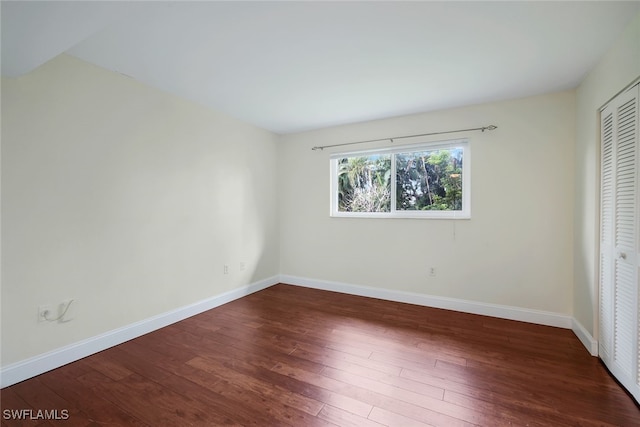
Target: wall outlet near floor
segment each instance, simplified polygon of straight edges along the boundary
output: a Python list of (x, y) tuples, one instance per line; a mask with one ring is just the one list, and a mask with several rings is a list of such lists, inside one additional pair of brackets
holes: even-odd
[(68, 299), (54, 305), (44, 305), (38, 306), (38, 322), (53, 322), (64, 323), (73, 320), (74, 316), (76, 301), (72, 299)]
[(429, 267), (428, 272), (429, 276), (431, 277), (435, 277), (437, 272), (435, 267)]
[(229, 266), (225, 264), (223, 267), (223, 274), (227, 275), (228, 273), (229, 275)]
[(51, 305), (40, 305), (42, 306), (38, 306), (38, 316), (37, 321), (40, 322), (45, 322), (56, 317), (52, 307)]
[(242, 261), (241, 263), (240, 261), (239, 267), (240, 271), (244, 271), (246, 268), (246, 262)]

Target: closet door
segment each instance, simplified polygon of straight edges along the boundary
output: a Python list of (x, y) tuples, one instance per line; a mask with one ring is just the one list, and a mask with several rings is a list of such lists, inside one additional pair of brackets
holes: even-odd
[(639, 345), (640, 341), (639, 296), (639, 225), (639, 146), (638, 138), (639, 122), (639, 85), (610, 101), (601, 114), (601, 219), (600, 238), (601, 242), (600, 267), (600, 329), (599, 354), (603, 361), (620, 382), (640, 402), (640, 364)]

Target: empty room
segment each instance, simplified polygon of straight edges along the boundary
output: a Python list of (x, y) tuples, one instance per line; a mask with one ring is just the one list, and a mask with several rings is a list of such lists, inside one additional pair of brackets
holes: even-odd
[(33, 425), (212, 426), (640, 426), (640, 100), (640, 1), (503, 2), (299, 1), (1, 1), (1, 296), (0, 401), (3, 426)]

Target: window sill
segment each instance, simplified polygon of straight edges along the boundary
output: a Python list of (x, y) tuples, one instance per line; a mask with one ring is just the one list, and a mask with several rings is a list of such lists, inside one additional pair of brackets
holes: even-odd
[(389, 219), (432, 219), (437, 220), (441, 219), (456, 220), (467, 220), (471, 219), (470, 214), (466, 213), (444, 214), (441, 213), (437, 214), (428, 214), (411, 212), (403, 213), (366, 213), (364, 212), (360, 213), (334, 212), (329, 215), (335, 218), (366, 218)]

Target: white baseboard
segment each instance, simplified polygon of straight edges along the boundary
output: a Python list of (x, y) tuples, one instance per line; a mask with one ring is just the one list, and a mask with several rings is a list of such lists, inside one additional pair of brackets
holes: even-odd
[(580, 322), (573, 318), (572, 321), (572, 330), (577, 337), (589, 352), (593, 356), (598, 356), (598, 343), (588, 331), (584, 327)]
[(274, 285), (279, 282), (279, 276), (274, 276), (224, 293), (162, 314), (104, 333), (34, 357), (2, 367), (0, 371), (0, 387), (6, 387), (88, 356), (182, 320)]
[(419, 305), (532, 323), (571, 329), (593, 357), (598, 354), (598, 345), (589, 332), (574, 318), (564, 314), (436, 296), (313, 279), (287, 275), (271, 277), (199, 302), (164, 313), (72, 344), (1, 368), (0, 373), (0, 387), (3, 388), (88, 356), (203, 312), (269, 287), (278, 283), (282, 283), (318, 289)]
[(445, 309), (506, 319), (557, 327), (571, 329), (592, 356), (598, 356), (598, 343), (579, 321), (571, 316), (559, 313), (486, 303), (400, 291), (362, 286), (337, 282), (318, 280), (288, 275), (280, 275), (280, 282), (300, 286), (355, 295)]
[(558, 313), (508, 306), (443, 297), (400, 291), (327, 281), (310, 279), (301, 277), (286, 275), (280, 275), (280, 282), (288, 284), (343, 293), (431, 307), (482, 315), (550, 326), (572, 329), (575, 320), (570, 316)]

